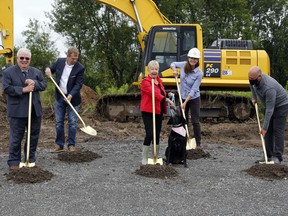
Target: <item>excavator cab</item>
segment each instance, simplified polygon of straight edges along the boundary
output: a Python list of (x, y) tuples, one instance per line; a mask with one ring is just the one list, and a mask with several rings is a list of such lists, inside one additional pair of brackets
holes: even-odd
[(166, 25), (153, 26), (150, 30), (149, 33), (145, 39), (145, 47), (143, 59), (143, 71), (145, 78), (148, 74), (147, 64), (152, 60), (157, 60), (159, 64), (159, 74), (165, 86), (171, 86), (175, 87), (175, 81), (174, 77), (170, 68), (170, 64), (175, 61), (183, 61), (187, 60), (187, 53), (191, 48), (196, 47), (201, 50), (202, 48), (202, 33), (199, 36), (199, 32), (202, 32), (201, 28), (199, 25), (180, 25), (170, 24)]

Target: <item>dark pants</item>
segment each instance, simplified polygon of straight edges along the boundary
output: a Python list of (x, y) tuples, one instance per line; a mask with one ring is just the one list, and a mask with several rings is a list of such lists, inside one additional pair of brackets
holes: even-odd
[(187, 126), (188, 125), (189, 119), (189, 109), (190, 111), (191, 117), (191, 121), (193, 126), (193, 130), (197, 146), (200, 146), (201, 144), (201, 135), (200, 118), (200, 108), (201, 102), (200, 97), (199, 97), (189, 101), (186, 105), (185, 110), (185, 114), (187, 122)]
[[(143, 145), (150, 146), (150, 145), (153, 140), (153, 115), (152, 113), (142, 112), (142, 116), (145, 127), (145, 131), (146, 133)], [(156, 123), (155, 128), (156, 126), (156, 145), (158, 145), (160, 141), (160, 135), (162, 124), (163, 115), (157, 114), (155, 116)]]
[(283, 160), (282, 156), (284, 151), (285, 128), (286, 124), (286, 118), (288, 111), (288, 105), (285, 105), (274, 109), (274, 112), (269, 124), (269, 126), (266, 134), (264, 138), (266, 147), (267, 157), (271, 157), (274, 156), (278, 158), (280, 162), (281, 161)]
[[(25, 130), (28, 126), (28, 118), (19, 118), (9, 117), (10, 130), (9, 147), (9, 157), (7, 162), (9, 166), (15, 165), (19, 165), (21, 161), (21, 143), (25, 133)], [(33, 111), (32, 113), (31, 120), (30, 145), (29, 158), (29, 162), (32, 163), (36, 161), (36, 159), (35, 155), (40, 131), (41, 123), (41, 117), (36, 117)], [(26, 161), (27, 145), (27, 135), (26, 138), (24, 146), (24, 161)]]

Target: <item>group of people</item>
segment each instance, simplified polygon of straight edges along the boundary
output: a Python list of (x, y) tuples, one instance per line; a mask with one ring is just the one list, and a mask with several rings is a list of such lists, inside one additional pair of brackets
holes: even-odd
[[(37, 161), (35, 155), (38, 142), (41, 125), (42, 109), (39, 92), (45, 90), (47, 84), (40, 70), (30, 65), (32, 54), (27, 48), (21, 48), (17, 53), (17, 64), (6, 69), (3, 74), (3, 87), (4, 91), (7, 96), (7, 113), (10, 127), (9, 150), (8, 166), (11, 170), (18, 169), (21, 161), (21, 143), (25, 133), (28, 123), (28, 104), (30, 92), (32, 92), (31, 137), (29, 163)], [(56, 87), (55, 94), (56, 134), (55, 146), (52, 150), (53, 153), (58, 153), (64, 150), (65, 140), (65, 132), (64, 123), (66, 112), (68, 117), (68, 139), (67, 141), (68, 151), (75, 152), (77, 124), (77, 116), (71, 107), (69, 107), (66, 101), (68, 99), (77, 112), (81, 101), (80, 90), (83, 84), (84, 73), (85, 67), (78, 61), (79, 53), (76, 48), (72, 47), (68, 49), (66, 58), (60, 58), (53, 64), (45, 69), (45, 74), (52, 79), (52, 74), (56, 74), (56, 82), (67, 98), (64, 98)], [(252, 66), (248, 73), (248, 77), (252, 94), (252, 103), (255, 104), (259, 98), (265, 107), (264, 121), (260, 132), (265, 138), (266, 149), (268, 160), (272, 160), (277, 163), (281, 163), (283, 159), (284, 143), (284, 135), (286, 122), (286, 118), (288, 111), (288, 98), (287, 91), (273, 78), (261, 72), (261, 69), (257, 66)], [(148, 156), (150, 147), (153, 140), (153, 113), (155, 114), (156, 142), (156, 147), (157, 155), (159, 151), (160, 134), (162, 126), (163, 115), (167, 113), (167, 103), (174, 109), (176, 106), (167, 93), (158, 74), (159, 70), (159, 63), (155, 60), (151, 60), (148, 65), (148, 76), (142, 80), (141, 87), (141, 98), (140, 109), (145, 129), (145, 136), (143, 144), (142, 159), (142, 165), (148, 164)], [(190, 110), (191, 121), (196, 142), (196, 148), (202, 148), (201, 141), (200, 110), (201, 105), (200, 88), (203, 73), (199, 67), (199, 61), (201, 57), (200, 51), (196, 48), (193, 48), (188, 52), (186, 61), (178, 62), (172, 62), (170, 66), (173, 71), (174, 78), (179, 76), (177, 69), (180, 70), (180, 90), (181, 94), (179, 99), (184, 103), (179, 107), (185, 111), (186, 120), (188, 125)], [(154, 90), (155, 111), (152, 107), (152, 86)], [(26, 143), (24, 149), (24, 158), (26, 155)], [(263, 158), (256, 162), (263, 162)]]
[[(278, 164), (283, 161), (285, 131), (286, 119), (288, 111), (288, 95), (286, 90), (273, 78), (263, 73), (258, 66), (252, 66), (248, 73), (248, 77), (252, 94), (252, 102), (254, 106), (258, 99), (261, 101), (264, 107), (264, 121), (261, 130), (259, 133), (263, 135), (265, 142), (268, 161), (273, 161)], [(199, 67), (199, 61), (201, 57), (200, 51), (196, 48), (193, 48), (188, 52), (186, 61), (178, 62), (172, 62), (170, 66), (173, 72), (175, 78), (179, 76), (177, 70), (180, 69), (180, 92), (181, 94), (179, 99), (183, 102), (180, 108), (185, 110), (186, 122), (188, 123), (189, 109), (190, 111), (191, 121), (196, 142), (196, 148), (202, 148), (201, 143), (200, 109), (201, 105), (200, 89), (201, 81), (203, 77), (203, 73)], [(141, 110), (146, 133), (143, 145), (142, 158), (142, 164), (146, 166), (149, 151), (149, 147), (153, 139), (152, 116), (153, 112), (152, 107), (152, 95), (151, 91), (152, 85), (151, 79), (154, 79), (155, 98), (156, 132), (156, 155), (159, 151), (159, 144), (161, 127), (162, 123), (163, 115), (167, 113), (167, 110), (163, 103), (168, 102), (172, 108), (176, 105), (168, 98), (158, 74), (159, 68), (159, 64), (154, 60), (148, 64), (148, 77), (142, 81), (141, 90), (141, 102), (140, 109)], [(261, 163), (265, 162), (265, 156), (258, 160), (254, 163)]]
[[(24, 146), (24, 160), (34, 164), (36, 160), (36, 151), (41, 127), (42, 111), (42, 107), (39, 92), (46, 90), (47, 83), (41, 71), (34, 67), (30, 66), (32, 55), (30, 50), (25, 48), (20, 48), (16, 56), (17, 64), (9, 67), (3, 72), (3, 88), (4, 92), (7, 96), (7, 114), (10, 127), (9, 148), (9, 156), (7, 162), (10, 170), (17, 170), (21, 161), (21, 145), (26, 129), (28, 130), (28, 118), (31, 118), (30, 135), (30, 145), (29, 158), (26, 158), (27, 149), (27, 136)], [(72, 47), (68, 49), (66, 58), (60, 58), (53, 64), (45, 69), (46, 75), (50, 78), (55, 72), (56, 76), (56, 82), (75, 109), (78, 110), (81, 100), (80, 90), (83, 84), (84, 70), (84, 66), (78, 62), (79, 52), (76, 48)], [(56, 137), (55, 142), (56, 146), (51, 152), (56, 153), (63, 151), (65, 142), (64, 123), (66, 112), (68, 117), (68, 151), (75, 151), (77, 124), (77, 116), (62, 97), (60, 92), (56, 88), (55, 94)], [(31, 113), (28, 112), (29, 95), (32, 95), (32, 102)]]

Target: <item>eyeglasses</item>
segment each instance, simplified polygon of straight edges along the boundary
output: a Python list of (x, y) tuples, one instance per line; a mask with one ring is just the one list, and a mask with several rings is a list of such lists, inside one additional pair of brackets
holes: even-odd
[(28, 61), (29, 60), (31, 59), (28, 57), (20, 57), (19, 56), (20, 60), (24, 60), (24, 59)]

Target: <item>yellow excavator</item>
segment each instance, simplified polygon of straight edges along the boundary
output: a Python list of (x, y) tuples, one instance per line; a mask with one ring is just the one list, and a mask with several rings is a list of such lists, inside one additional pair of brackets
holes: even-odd
[(1, 106), (0, 111), (4, 110), (5, 98), (2, 91), (2, 71), (13, 64), (14, 62), (14, 55), (13, 24), (13, 0), (1, 0), (0, 3), (0, 57), (5, 58), (5, 62), (4, 64), (1, 60), (0, 63), (0, 104)]
[[(247, 74), (250, 67), (257, 64), (266, 73), (270, 75), (270, 62), (268, 54), (263, 50), (253, 50), (253, 46), (251, 40), (223, 39), (219, 39), (214, 41), (210, 48), (203, 49), (202, 27), (197, 24), (175, 24), (170, 22), (160, 11), (156, 4), (151, 0), (96, 0), (96, 2), (102, 3), (119, 11), (131, 18), (137, 26), (139, 31), (138, 37), (142, 50), (142, 71), (134, 85), (140, 86), (142, 78), (147, 76), (147, 65), (149, 61), (154, 59), (158, 61), (160, 66), (159, 70), (164, 86), (168, 89), (176, 89), (176, 83), (170, 68), (170, 63), (174, 61), (183, 61), (187, 60), (187, 53), (191, 48), (196, 47), (201, 51), (200, 67), (204, 73), (200, 88), (201, 92), (201, 110), (200, 114), (203, 119), (215, 119), (219, 121), (226, 120), (237, 120), (244, 121), (254, 116), (255, 111), (248, 98), (229, 94), (219, 94), (207, 93), (206, 89), (215, 90), (222, 89), (237, 90), (249, 90), (249, 83)], [(139, 106), (141, 97), (140, 94), (128, 94), (124, 95), (107, 95), (102, 97), (97, 104), (97, 111), (109, 119), (124, 121), (131, 117), (140, 116)]]
[(11, 66), (14, 62), (14, 54), (13, 25), (13, 0), (1, 0), (0, 5), (0, 55), (4, 55), (5, 57), (6, 66)]
[[(147, 76), (147, 65), (150, 60), (155, 59), (160, 63), (160, 73), (163, 83), (167, 90), (176, 90), (176, 84), (170, 68), (170, 63), (174, 61), (182, 61), (186, 60), (188, 51), (193, 47), (197, 47), (201, 52), (200, 66), (203, 72), (203, 79), (201, 85), (201, 100), (202, 102), (200, 115), (203, 119), (210, 118), (221, 120), (246, 120), (253, 116), (255, 112), (253, 107), (250, 103), (249, 98), (232, 95), (207, 93), (205, 89), (216, 90), (220, 89), (249, 90), (249, 85), (247, 73), (251, 65), (257, 65), (261, 67), (265, 73), (270, 74), (270, 62), (269, 57), (264, 50), (253, 50), (252, 42), (248, 40), (220, 39), (215, 41), (210, 48), (203, 49), (202, 27), (197, 24), (173, 24), (162, 14), (156, 5), (152, 0), (95, 0), (96, 2), (104, 4), (109, 7), (112, 7), (126, 15), (137, 25), (139, 31), (138, 38), (142, 51), (142, 69), (137, 81), (132, 84), (140, 86), (142, 78)], [(140, 116), (139, 106), (141, 97), (139, 92), (135, 94), (115, 95), (107, 95), (102, 97), (97, 103), (97, 112), (109, 119), (125, 121), (129, 118)], [(0, 68), (0, 76), (2, 69), (14, 63), (13, 20), (13, 0), (0, 0), (0, 54), (5, 56), (6, 61), (5, 66)]]

